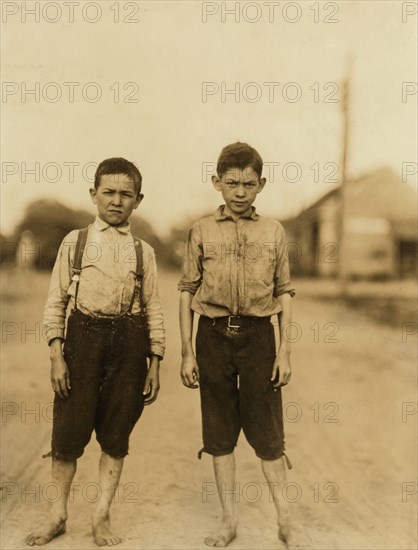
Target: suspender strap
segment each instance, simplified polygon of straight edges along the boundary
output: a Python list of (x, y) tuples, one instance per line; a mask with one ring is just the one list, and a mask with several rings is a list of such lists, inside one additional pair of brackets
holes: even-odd
[(78, 238), (77, 240), (72, 270), (73, 274), (72, 277), (72, 281), (75, 281), (76, 285), (74, 301), (74, 309), (77, 309), (77, 300), (79, 285), (81, 269), (83, 255), (87, 239), (88, 231), (90, 226), (79, 230)]
[(141, 315), (145, 317), (145, 309), (143, 297), (143, 278), (144, 274), (143, 263), (143, 252), (142, 243), (140, 239), (134, 236), (133, 237), (136, 255), (136, 262), (135, 283), (134, 290), (132, 294), (131, 301), (129, 307), (128, 313), (131, 314), (135, 298), (136, 292), (138, 292)]

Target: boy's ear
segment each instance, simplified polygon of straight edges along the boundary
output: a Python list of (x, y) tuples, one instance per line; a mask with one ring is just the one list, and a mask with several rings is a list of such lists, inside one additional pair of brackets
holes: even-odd
[(264, 177), (259, 179), (259, 186), (258, 193), (262, 191), (266, 183), (266, 177), (265, 179)]
[(215, 188), (217, 191), (221, 191), (220, 179), (219, 178), (217, 175), (213, 175), (211, 178), (212, 183)]
[(142, 201), (144, 197), (144, 194), (140, 193), (137, 197), (135, 204), (133, 208), (136, 209), (137, 209), (139, 205)]
[(94, 188), (90, 188), (89, 191), (91, 199), (94, 205), (95, 203), (96, 205), (96, 200), (97, 190)]

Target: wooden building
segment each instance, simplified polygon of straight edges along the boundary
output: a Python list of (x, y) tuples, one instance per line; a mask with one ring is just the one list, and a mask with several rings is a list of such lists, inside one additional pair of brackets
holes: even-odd
[(380, 279), (409, 277), (417, 275), (417, 195), (410, 185), (401, 182), (400, 178), (389, 168), (383, 168), (345, 184), (344, 226), (344, 237), (342, 251), (339, 245), (339, 224), (341, 219), (340, 196), (339, 187), (328, 192), (294, 218), (282, 221), (287, 233), (292, 274), (300, 275), (334, 277), (343, 269), (345, 277), (353, 279), (358, 278)]

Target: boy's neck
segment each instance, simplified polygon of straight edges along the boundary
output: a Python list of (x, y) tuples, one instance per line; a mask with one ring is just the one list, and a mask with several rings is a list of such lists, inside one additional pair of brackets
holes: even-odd
[(226, 204), (225, 204), (223, 208), (223, 212), (226, 216), (230, 217), (235, 221), (240, 218), (243, 217), (248, 217), (251, 215), (253, 206), (251, 206), (244, 212), (240, 214), (236, 214), (230, 210)]

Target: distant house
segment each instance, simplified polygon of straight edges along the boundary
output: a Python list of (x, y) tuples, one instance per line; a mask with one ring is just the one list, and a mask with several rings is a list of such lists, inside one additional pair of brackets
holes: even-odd
[(417, 275), (417, 196), (415, 191), (388, 168), (383, 168), (377, 171), (348, 182), (345, 187), (345, 203), (344, 234), (342, 263), (339, 244), (340, 202), (339, 188), (331, 190), (294, 218), (283, 221), (288, 240), (292, 274), (335, 277), (341, 268), (348, 278), (401, 278)]

